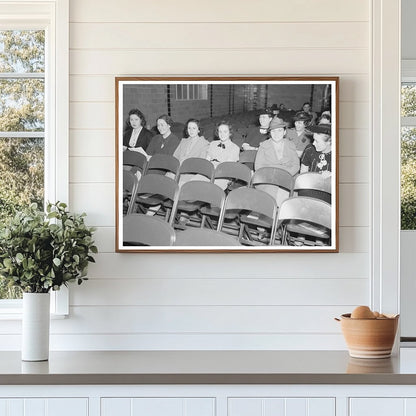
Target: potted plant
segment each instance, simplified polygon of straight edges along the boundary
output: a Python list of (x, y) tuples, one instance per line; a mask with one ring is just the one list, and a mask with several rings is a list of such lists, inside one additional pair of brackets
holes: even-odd
[(0, 226), (0, 276), (11, 286), (18, 286), (23, 292), (22, 359), (26, 361), (39, 361), (48, 359), (49, 349), (49, 330), (50, 290), (59, 290), (62, 285), (67, 286), (69, 282), (76, 281), (79, 285), (86, 279), (88, 264), (95, 261), (91, 254), (98, 252), (93, 240), (94, 228), (88, 227), (84, 222), (85, 214), (73, 214), (68, 211), (65, 203), (47, 203), (46, 213), (39, 210), (35, 203), (17, 213)]

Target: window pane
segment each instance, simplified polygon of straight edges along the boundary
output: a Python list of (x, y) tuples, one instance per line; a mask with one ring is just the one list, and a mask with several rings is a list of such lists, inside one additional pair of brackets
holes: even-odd
[(0, 33), (0, 72), (31, 73), (41, 73), (45, 72), (45, 31), (24, 31), (2, 30)]
[(416, 116), (416, 83), (402, 83), (401, 94), (401, 117), (409, 117)]
[(403, 127), (401, 130), (401, 206), (401, 230), (416, 230), (416, 126), (414, 127)]
[(0, 131), (44, 131), (44, 80), (40, 79), (0, 79)]
[(181, 100), (182, 98), (182, 85), (177, 85), (176, 88), (176, 93), (177, 91), (176, 98), (177, 100)]
[(188, 99), (194, 99), (194, 92), (193, 85), (188, 85)]

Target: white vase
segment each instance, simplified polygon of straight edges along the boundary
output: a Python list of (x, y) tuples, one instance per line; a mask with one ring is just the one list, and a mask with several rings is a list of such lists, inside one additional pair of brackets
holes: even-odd
[(22, 333), (22, 361), (44, 361), (48, 360), (49, 354), (50, 313), (50, 293), (23, 293), (23, 310)]

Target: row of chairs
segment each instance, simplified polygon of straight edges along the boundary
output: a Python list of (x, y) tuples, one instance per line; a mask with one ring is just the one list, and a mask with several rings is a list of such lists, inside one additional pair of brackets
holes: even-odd
[[(138, 171), (143, 174), (159, 172), (170, 173), (174, 175), (189, 173), (198, 173), (211, 179), (214, 172), (214, 165), (209, 161), (202, 158), (189, 158), (182, 162), (182, 165), (174, 156), (162, 154), (155, 154), (149, 160), (141, 153), (127, 150), (123, 152), (123, 165), (134, 173)], [(251, 170), (254, 170), (254, 164), (257, 151), (255, 150), (248, 150), (240, 153), (239, 163), (243, 164)]]
[[(296, 195), (313, 197), (331, 203), (331, 178), (324, 178), (321, 174), (312, 172), (299, 174), (295, 178), (283, 169), (272, 167), (261, 168), (253, 173), (248, 167), (238, 162), (223, 162), (215, 168), (208, 160), (197, 158), (191, 158), (184, 161), (174, 179), (163, 175), (153, 174), (151, 170), (138, 180), (136, 175), (131, 171), (123, 169), (123, 192), (124, 214), (129, 214), (137, 212), (137, 203), (159, 205), (161, 197), (165, 200), (173, 200), (179, 189), (179, 181), (182, 174), (200, 174), (213, 183), (218, 179), (226, 179), (230, 181), (227, 192), (242, 186), (248, 186), (254, 188), (266, 185), (286, 191), (289, 197)], [(156, 200), (154, 197), (149, 199), (150, 195), (157, 195)], [(146, 200), (143, 200), (143, 195), (146, 195)]]
[[(180, 188), (173, 179), (160, 175), (149, 174), (141, 178), (136, 189), (133, 189), (131, 199), (134, 205), (134, 210), (129, 210), (126, 218), (134, 212), (154, 215), (155, 219), (160, 218), (176, 230), (186, 230), (190, 228), (208, 228), (228, 234), (237, 239), (240, 244), (249, 245), (290, 245), (294, 244), (325, 245), (330, 245), (331, 213), (331, 205), (316, 198), (295, 196), (285, 200), (278, 209), (275, 199), (262, 190), (248, 187), (241, 187), (233, 190), (227, 194), (218, 186), (211, 182), (201, 181), (191, 181), (184, 184)], [(292, 223), (282, 226), (285, 219), (290, 219)]]
[[(156, 154), (147, 162), (145, 157), (141, 153), (125, 151), (123, 164), (130, 172), (135, 173), (139, 171), (144, 175), (153, 173), (172, 174), (178, 183), (182, 175), (201, 175), (212, 182), (218, 179), (227, 179), (232, 182), (230, 186), (231, 189), (240, 186), (256, 186), (262, 184), (268, 184), (277, 186), (286, 189), (291, 195), (294, 190), (298, 191), (298, 195), (311, 196), (331, 202), (331, 179), (316, 173), (301, 174), (294, 177), (282, 169), (270, 167), (257, 169), (254, 173), (250, 163), (254, 164), (253, 151), (242, 152), (241, 157), (239, 162), (224, 162), (220, 164), (215, 168), (211, 162), (202, 158), (189, 158), (185, 160), (180, 164), (179, 160), (170, 155)], [(130, 183), (132, 179), (128, 179), (126, 183)]]

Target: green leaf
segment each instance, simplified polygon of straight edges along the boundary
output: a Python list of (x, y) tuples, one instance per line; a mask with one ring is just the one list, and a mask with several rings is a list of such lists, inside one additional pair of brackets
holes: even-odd
[(60, 266), (61, 262), (62, 261), (58, 258), (54, 258), (53, 261), (53, 262), (57, 267)]

